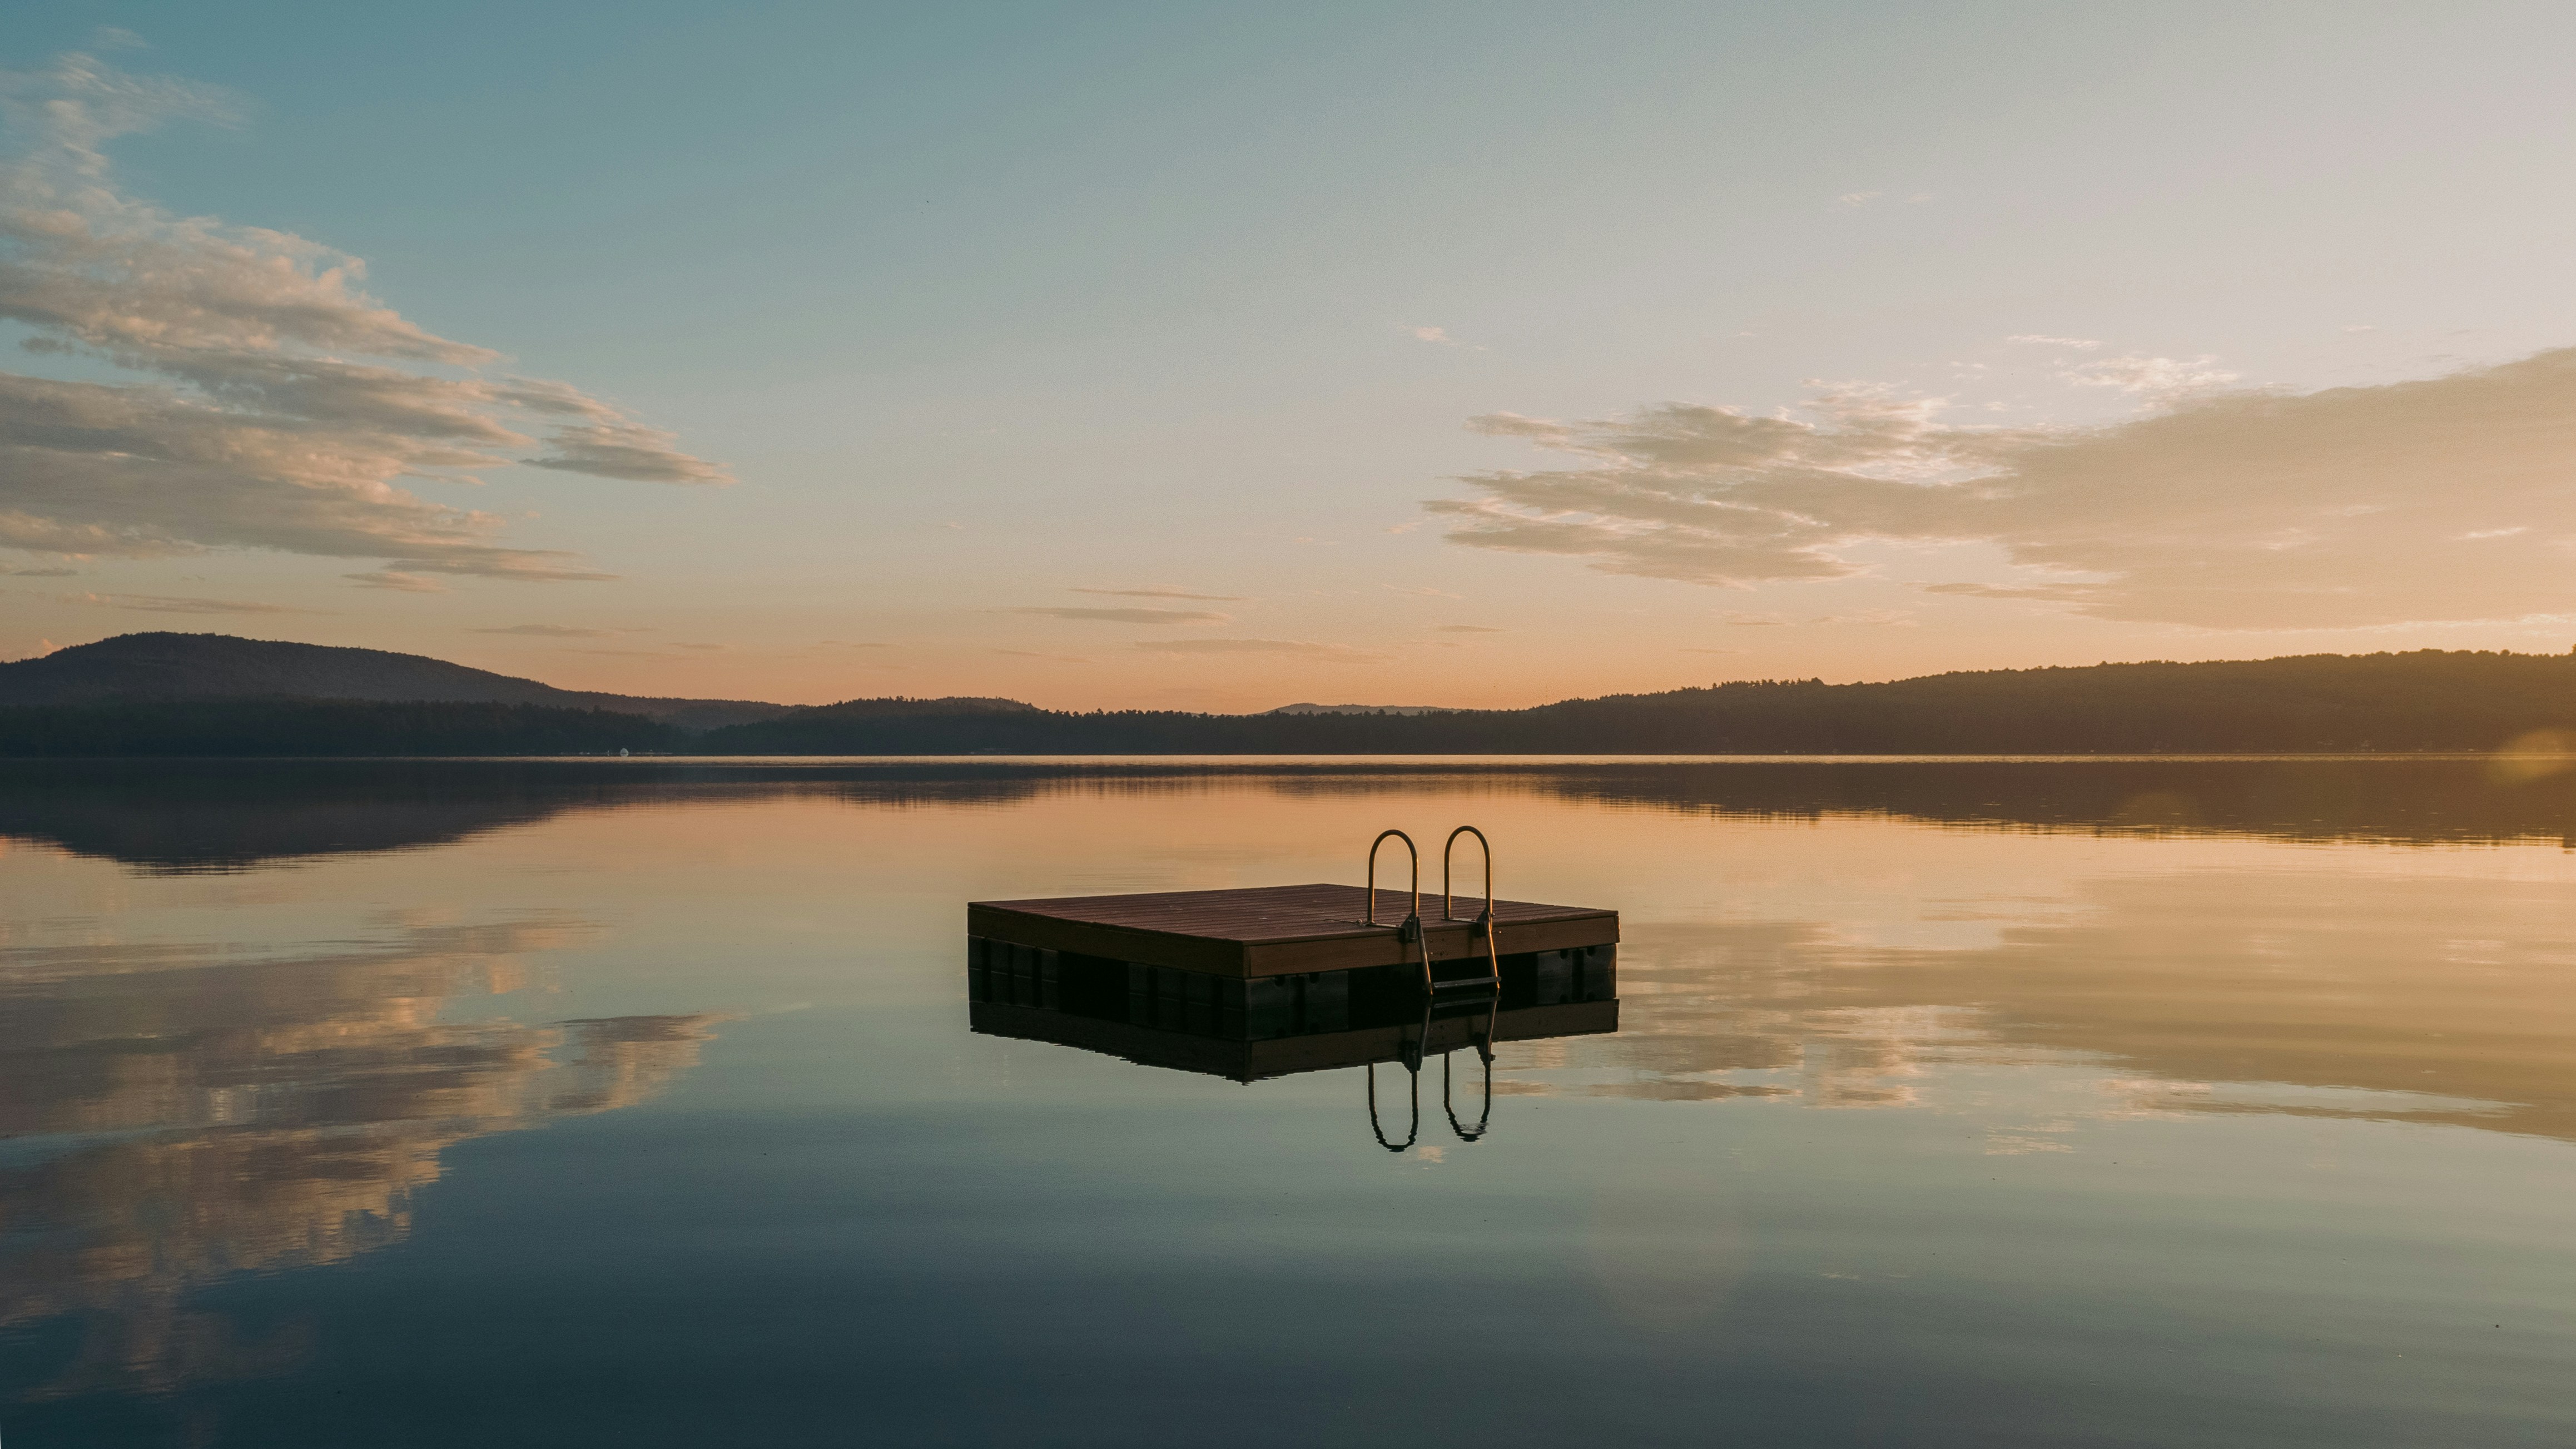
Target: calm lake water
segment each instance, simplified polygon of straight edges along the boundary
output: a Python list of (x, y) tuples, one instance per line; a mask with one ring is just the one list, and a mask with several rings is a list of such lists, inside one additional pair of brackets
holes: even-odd
[[(2462, 762), (1769, 763), (1244, 767), (659, 763), (10, 766), (0, 782), (0, 1431), (7, 1445), (1660, 1445), (2568, 1445), (2576, 1424), (2576, 775)], [(1464, 822), (1493, 838), (1502, 895), (1619, 909), (1618, 1032), (1501, 1046), (1489, 1136), (1462, 1142), (1426, 1069), (1420, 1143), (1396, 1154), (1373, 1141), (1357, 1067), (1244, 1084), (968, 1030), (967, 900), (1358, 879), (1369, 837), (1391, 825), (1434, 840)]]

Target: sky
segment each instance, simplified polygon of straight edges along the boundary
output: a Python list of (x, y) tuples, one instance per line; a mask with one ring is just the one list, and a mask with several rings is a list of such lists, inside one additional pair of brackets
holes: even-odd
[(861, 696), (1002, 695), (1051, 706), (1251, 710), (1297, 701), (1492, 707), (1755, 678), (1889, 679), (1949, 670), (2440, 647), (2562, 652), (2576, 642), (2576, 105), (2564, 80), (2576, 10), (2559, 4), (659, 5), (223, 6), (39, 0), (0, 37), (0, 658), (155, 628), (403, 650), (589, 690), (814, 703)]

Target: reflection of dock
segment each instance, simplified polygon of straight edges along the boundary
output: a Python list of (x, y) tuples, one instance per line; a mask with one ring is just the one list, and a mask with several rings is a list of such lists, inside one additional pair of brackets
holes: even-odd
[[(970, 1023), (977, 1033), (1073, 1046), (1148, 1065), (1222, 1076), (1246, 1082), (1310, 1071), (1398, 1061), (1473, 1046), (1488, 1024), (1481, 1006), (1472, 1014), (1434, 1019), (1426, 1037), (1420, 1030), (1420, 1015), (1400, 1024), (1254, 1040), (1234, 1039), (980, 998), (970, 1003)], [(1616, 998), (1501, 1010), (1492, 1014), (1492, 1039), (1497, 1042), (1615, 1033), (1619, 1024)]]

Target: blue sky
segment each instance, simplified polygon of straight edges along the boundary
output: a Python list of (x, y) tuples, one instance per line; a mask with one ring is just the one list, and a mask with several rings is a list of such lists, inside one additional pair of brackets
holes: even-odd
[[(43, 4), (11, 25), (0, 60), (33, 96), (63, 54), (222, 88), (230, 123), (175, 116), (107, 147), (123, 202), (298, 237), (365, 261), (364, 291), (427, 334), (507, 356), (478, 373), (557, 380), (736, 480), (729, 487), (507, 466), (393, 484), (485, 516), (496, 542), (578, 556), (585, 580), (409, 573), (419, 587), (367, 586), (388, 561), (147, 517), (158, 550), (2, 555), (0, 654), (163, 626), (407, 649), (591, 688), (812, 699), (888, 693), (1008, 694), (1054, 704), (1252, 708), (1300, 697), (1488, 705), (1769, 674), (1871, 679), (1957, 667), (2437, 646), (2564, 648), (2576, 613), (2557, 588), (2575, 521), (2559, 451), (2565, 369), (2483, 370), (2576, 343), (2566, 286), (2576, 129), (2560, 71), (2576, 15), (2556, 6), (1585, 6), (297, 7)], [(28, 377), (153, 386), (78, 348), (0, 364)], [(2353, 455), (2354, 419), (2400, 415), (2413, 431)], [(1962, 503), (1977, 478), (2017, 479), (2026, 507)], [(1779, 414), (1803, 430), (1784, 451), (1738, 425)]]

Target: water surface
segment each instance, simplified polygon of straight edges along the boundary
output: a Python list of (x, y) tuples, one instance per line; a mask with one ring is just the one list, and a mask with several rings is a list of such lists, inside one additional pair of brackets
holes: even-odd
[[(1304, 765), (237, 763), (11, 767), (0, 783), (0, 1429), (13, 1445), (1273, 1444), (2548, 1445), (2576, 1438), (2576, 775), (2396, 761)], [(966, 900), (1357, 879), (1367, 839), (1389, 825), (1433, 838), (1464, 822), (1494, 838), (1503, 894), (1620, 909), (1619, 1032), (1501, 1047), (1491, 1135), (1463, 1143), (1434, 1109), (1406, 1153), (1372, 1141), (1357, 1069), (1239, 1084), (966, 1029)]]

